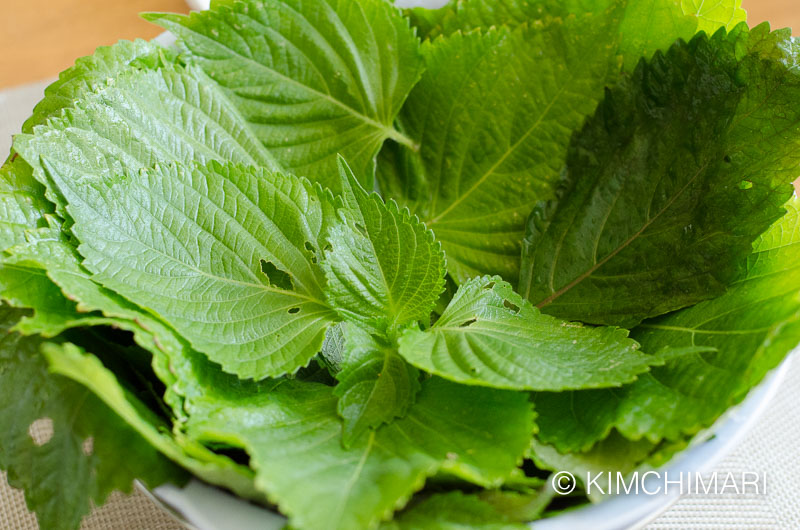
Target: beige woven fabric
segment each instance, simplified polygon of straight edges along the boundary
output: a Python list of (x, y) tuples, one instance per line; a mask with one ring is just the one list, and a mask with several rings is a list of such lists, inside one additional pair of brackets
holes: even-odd
[(4, 530), (21, 529), (30, 529), (37, 528), (36, 517), (26, 509), (23, 493), (19, 490), (15, 490), (8, 485), (5, 471), (0, 473), (0, 529)]
[[(767, 495), (686, 497), (648, 526), (647, 530), (688, 529), (789, 529), (800, 528), (800, 435), (800, 356), (796, 355), (793, 366), (769, 410), (741, 445), (718, 467), (718, 471), (767, 471), (769, 486)], [(94, 511), (84, 522), (83, 529), (124, 530), (178, 529), (182, 528), (140, 492), (127, 496), (115, 492), (108, 503)], [(16, 133), (36, 102), (41, 98), (46, 82), (0, 92), (0, 152), (6, 152), (10, 146), (10, 136)], [(37, 528), (35, 517), (27, 511), (22, 494), (10, 488), (3, 473), (0, 477), (0, 530), (27, 530)]]
[[(118, 492), (113, 493), (106, 504), (94, 510), (83, 522), (81, 529), (86, 530), (183, 530), (184, 527), (163, 511), (142, 493), (137, 490), (131, 495), (125, 495)], [(6, 474), (2, 473), (0, 488), (0, 530), (38, 530), (36, 517), (27, 510), (22, 492), (9, 487), (6, 480)]]
[(44, 90), (54, 79), (0, 91), (0, 165), (4, 161), (10, 149), (12, 141), (12, 135), (20, 132), (22, 123), (31, 115), (31, 111), (37, 102), (42, 99)]
[[(96, 509), (83, 521), (82, 528), (86, 530), (114, 529), (125, 530), (180, 530), (184, 527), (172, 517), (163, 511), (138, 489), (134, 489), (132, 495), (126, 495), (119, 492), (112, 493), (104, 505)], [(38, 528), (36, 516), (28, 512), (22, 491), (9, 487), (6, 472), (0, 472), (0, 530), (21, 530)], [(29, 427), (29, 433), (34, 442), (41, 445), (45, 443), (52, 437), (53, 431), (52, 421), (37, 420)]]
[(669, 510), (647, 527), (647, 530), (698, 529), (800, 529), (800, 353), (794, 352), (790, 369), (777, 394), (762, 417), (736, 449), (715, 469), (719, 472), (739, 474), (746, 471), (766, 472), (767, 478), (766, 494), (689, 496), (682, 498)]

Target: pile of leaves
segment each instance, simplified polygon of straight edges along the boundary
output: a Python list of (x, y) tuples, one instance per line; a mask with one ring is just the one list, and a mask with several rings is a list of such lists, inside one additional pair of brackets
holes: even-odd
[(146, 15), (178, 37), (175, 48), (137, 40), (99, 49), (60, 75), (24, 125), (0, 174), (0, 288), (3, 335), (0, 347), (0, 464), (45, 528), (75, 528), (91, 506), (137, 478), (151, 487), (193, 476), (278, 510), (298, 529), (510, 527), (588, 502), (582, 488), (556, 502), (547, 478), (551, 470), (621, 470), (660, 465), (744, 396), (800, 341), (800, 204), (791, 191), (800, 160), (800, 46), (787, 31), (747, 26), (738, 3), (659, 0), (461, 0), (437, 10), (401, 10), (385, 0), (218, 0), (207, 13)]

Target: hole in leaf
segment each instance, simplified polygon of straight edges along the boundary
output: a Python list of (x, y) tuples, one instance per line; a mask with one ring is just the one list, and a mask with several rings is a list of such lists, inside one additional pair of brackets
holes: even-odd
[(363, 225), (359, 223), (355, 223), (355, 228), (365, 237), (367, 237), (367, 233), (366, 229)]
[(484, 290), (491, 290), (495, 286), (495, 282), (493, 281), (491, 282), (490, 282), (483, 287)]
[(726, 163), (731, 163), (732, 160), (730, 156), (729, 155), (725, 155), (723, 159)]
[(504, 306), (512, 311), (516, 314), (518, 314), (520, 310), (519, 306), (513, 303), (508, 300), (504, 300)]
[(333, 248), (331, 244), (329, 243), (327, 243), (324, 248), (323, 250), (326, 252), (329, 252), (333, 250)]
[(292, 309), (291, 307), (288, 311), (289, 314), (294, 314), (299, 313), (300, 309), (299, 307), (293, 307)]
[(82, 447), (83, 453), (87, 456), (91, 456), (93, 453), (94, 449), (93, 444), (94, 446), (94, 442), (93, 437), (90, 436), (90, 437), (83, 441)]
[(295, 290), (292, 282), (291, 275), (280, 269), (279, 269), (271, 262), (261, 259), (260, 262), (262, 273), (268, 278), (270, 285), (285, 290)]
[(464, 322), (459, 326), (462, 327), (467, 327), (471, 325), (477, 321), (477, 318), (473, 318)]
[(35, 420), (29, 427), (28, 432), (35, 445), (42, 446), (49, 442), (52, 438), (54, 433), (54, 427), (52, 419), (46, 417)]
[(311, 252), (312, 256), (310, 257), (310, 261), (315, 264), (318, 262), (316, 255), (317, 254), (317, 250), (311, 242), (307, 241), (305, 241), (304, 245), (305, 249)]
[(745, 190), (749, 189), (753, 187), (753, 183), (751, 181), (747, 180), (742, 180), (739, 184), (739, 188), (743, 190)]

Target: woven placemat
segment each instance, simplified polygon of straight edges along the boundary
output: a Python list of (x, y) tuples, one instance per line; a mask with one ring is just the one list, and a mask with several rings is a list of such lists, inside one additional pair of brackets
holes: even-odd
[[(94, 509), (90, 515), (84, 519), (81, 528), (87, 530), (183, 530), (184, 527), (163, 511), (141, 492), (135, 490), (130, 496), (117, 492), (110, 495), (108, 502), (101, 507)], [(36, 517), (27, 510), (22, 492), (9, 487), (6, 480), (6, 474), (2, 473), (0, 480), (0, 530), (38, 530)]]
[(716, 471), (723, 474), (731, 472), (740, 477), (742, 472), (766, 473), (766, 491), (761, 493), (688, 496), (682, 498), (666, 512), (647, 527), (648, 530), (687, 529), (763, 529), (767, 528), (786, 529), (800, 529), (800, 450), (798, 450), (800, 437), (800, 354), (795, 353), (789, 370), (776, 395), (769, 404), (768, 409), (735, 450), (716, 467)]

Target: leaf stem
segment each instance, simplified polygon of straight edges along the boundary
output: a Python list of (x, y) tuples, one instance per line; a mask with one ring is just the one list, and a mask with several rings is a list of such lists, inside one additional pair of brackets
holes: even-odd
[(398, 143), (403, 145), (409, 148), (415, 152), (419, 151), (420, 147), (419, 143), (414, 142), (413, 140), (399, 131), (391, 127), (386, 129), (387, 137), (393, 140)]

